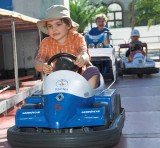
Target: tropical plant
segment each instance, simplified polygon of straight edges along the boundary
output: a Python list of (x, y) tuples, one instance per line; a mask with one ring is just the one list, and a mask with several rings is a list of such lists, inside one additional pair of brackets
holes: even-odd
[(101, 3), (95, 4), (90, 3), (90, 1), (88, 0), (69, 0), (70, 4), (70, 14), (72, 19), (80, 25), (78, 31), (78, 32), (83, 33), (85, 29), (88, 25), (89, 24), (93, 22), (94, 22), (95, 18), (96, 15), (102, 13), (106, 13), (108, 9), (108, 8)]
[(160, 0), (134, 0), (135, 14), (135, 25), (137, 26), (148, 25), (150, 27), (151, 25), (155, 25), (160, 23)]

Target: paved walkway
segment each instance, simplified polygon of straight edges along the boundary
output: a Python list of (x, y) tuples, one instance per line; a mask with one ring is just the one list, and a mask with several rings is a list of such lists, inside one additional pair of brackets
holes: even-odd
[(113, 148), (156, 148), (160, 147), (160, 73), (152, 75), (150, 75), (145, 77), (141, 79), (137, 78), (137, 76), (125, 76), (121, 78), (119, 78), (118, 83), (114, 86), (121, 95), (122, 105), (125, 109), (126, 113), (126, 118), (125, 123), (120, 141), (118, 145)]

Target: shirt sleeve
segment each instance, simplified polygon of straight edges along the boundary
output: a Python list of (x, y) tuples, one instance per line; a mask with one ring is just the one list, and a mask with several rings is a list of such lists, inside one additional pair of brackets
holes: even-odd
[(37, 61), (42, 62), (46, 62), (48, 59), (47, 52), (48, 54), (48, 49), (47, 45), (48, 47), (47, 42), (48, 42), (46, 38), (44, 39), (43, 39), (39, 47), (38, 53), (35, 59), (36, 62), (39, 62)]
[(90, 57), (90, 56), (87, 46), (85, 39), (85, 37), (80, 34), (78, 34), (77, 39), (78, 45), (79, 49), (78, 47), (78, 52), (79, 54), (86, 53), (89, 55), (89, 59)]
[(77, 40), (78, 48), (78, 53), (87, 52), (87, 45), (85, 39), (85, 37), (80, 34), (77, 34), (77, 38), (76, 36)]

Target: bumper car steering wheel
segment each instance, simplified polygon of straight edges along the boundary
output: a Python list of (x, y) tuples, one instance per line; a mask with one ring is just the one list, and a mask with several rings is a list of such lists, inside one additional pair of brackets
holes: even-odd
[(74, 64), (73, 60), (76, 60), (76, 56), (73, 55), (68, 53), (60, 53), (58, 54), (57, 54), (53, 56), (48, 60), (47, 64), (50, 65), (51, 65), (52, 62), (56, 61), (54, 71), (62, 70), (66, 70), (77, 71), (80, 75), (82, 71), (82, 67), (78, 67), (78, 66)]

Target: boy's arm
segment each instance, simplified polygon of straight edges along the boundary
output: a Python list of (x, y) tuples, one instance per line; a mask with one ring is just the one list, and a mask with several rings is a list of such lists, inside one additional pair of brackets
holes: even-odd
[(35, 61), (35, 66), (34, 66), (36, 70), (36, 71), (41, 72), (43, 72), (43, 63), (39, 61)]
[(89, 58), (90, 60), (89, 55), (87, 52), (87, 48), (85, 47), (80, 47), (79, 51), (80, 50), (81, 51), (77, 57), (76, 61), (75, 62), (76, 65), (80, 67), (81, 67), (88, 64), (89, 62)]
[(39, 62), (41, 61), (36, 61), (35, 63), (35, 67), (36, 71), (46, 73), (44, 74), (49, 74), (53, 71), (53, 67), (52, 66), (47, 64), (48, 63)]

